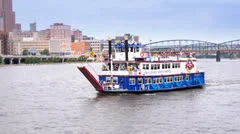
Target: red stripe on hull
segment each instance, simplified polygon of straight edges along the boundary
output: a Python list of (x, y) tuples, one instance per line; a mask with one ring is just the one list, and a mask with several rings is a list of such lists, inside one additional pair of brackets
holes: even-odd
[(103, 91), (103, 87), (101, 86), (97, 80), (89, 71), (85, 66), (81, 67), (78, 67), (78, 68), (82, 73), (89, 81), (95, 89), (99, 91)]

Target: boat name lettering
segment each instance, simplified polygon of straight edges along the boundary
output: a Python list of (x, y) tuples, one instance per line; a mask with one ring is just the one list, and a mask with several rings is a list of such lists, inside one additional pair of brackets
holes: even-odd
[(170, 73), (172, 71), (168, 70), (161, 71), (163, 70), (159, 71), (148, 71), (144, 73), (147, 74), (157, 74)]

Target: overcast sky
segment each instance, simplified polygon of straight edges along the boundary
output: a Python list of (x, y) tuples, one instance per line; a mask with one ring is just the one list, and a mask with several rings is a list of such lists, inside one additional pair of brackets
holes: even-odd
[(172, 39), (196, 39), (220, 43), (221, 42), (240, 38), (240, 12), (240, 1), (236, 0), (157, 0), (121, 0), (117, 1), (113, 0), (13, 0), (13, 7), (16, 14), (16, 22), (21, 23), (24, 30), (29, 30), (29, 23), (33, 22), (37, 22), (37, 29), (40, 30), (49, 28), (49, 25), (58, 22), (73, 26), (71, 28), (83, 30), (83, 34), (95, 37), (99, 39), (105, 39), (109, 36), (123, 35), (125, 33), (129, 33), (140, 36), (140, 40), (144, 43), (147, 43), (150, 39), (154, 41)]

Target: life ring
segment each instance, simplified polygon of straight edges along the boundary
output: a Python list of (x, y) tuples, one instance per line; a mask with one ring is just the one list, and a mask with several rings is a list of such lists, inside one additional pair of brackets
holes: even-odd
[(144, 57), (144, 52), (141, 52), (140, 55), (142, 57)]

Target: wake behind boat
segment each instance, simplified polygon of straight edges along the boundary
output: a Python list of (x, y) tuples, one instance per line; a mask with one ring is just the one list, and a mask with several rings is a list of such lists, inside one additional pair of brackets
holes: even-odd
[(118, 43), (113, 46), (114, 50), (114, 58), (112, 52), (112, 41), (113, 40), (109, 39), (109, 49), (108, 60), (102, 62), (102, 69), (101, 74), (98, 74), (98, 79), (94, 77), (90, 71), (84, 66), (78, 68), (84, 75), (89, 81), (96, 90), (100, 92), (107, 93), (145, 93), (163, 91), (168, 91), (186, 88), (198, 87), (202, 87), (205, 83), (205, 74), (197, 69), (197, 62), (195, 56), (194, 58), (191, 52), (187, 55), (178, 54), (172, 55), (172, 53), (159, 52), (154, 54), (149, 51), (151, 50), (141, 44), (137, 43), (129, 44), (126, 36), (124, 43)]

